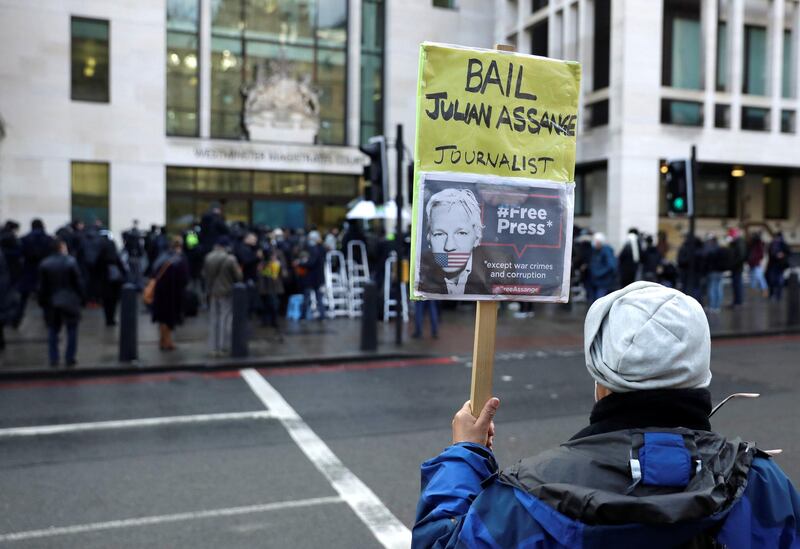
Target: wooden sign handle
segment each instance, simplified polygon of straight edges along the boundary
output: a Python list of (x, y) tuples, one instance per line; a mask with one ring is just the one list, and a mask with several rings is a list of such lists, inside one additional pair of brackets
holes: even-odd
[[(472, 375), (470, 397), (470, 407), (472, 415), (477, 418), (485, 404), (492, 395), (493, 370), (498, 303), (494, 301), (477, 301), (472, 368)], [(516, 48), (510, 45), (502, 44), (495, 44), (495, 50), (515, 52)]]
[(493, 301), (477, 301), (472, 368), (472, 376), (470, 398), (470, 408), (473, 416), (477, 418), (481, 410), (492, 394), (492, 383), (498, 303)]

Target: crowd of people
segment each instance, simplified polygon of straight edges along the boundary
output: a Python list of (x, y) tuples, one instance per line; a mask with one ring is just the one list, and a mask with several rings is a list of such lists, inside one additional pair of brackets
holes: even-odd
[(160, 350), (175, 350), (173, 332), (187, 316), (195, 316), (200, 308), (207, 308), (209, 320), (209, 354), (217, 358), (230, 352), (233, 285), (242, 281), (247, 288), (250, 313), (275, 330), (278, 340), (283, 341), (279, 319), (286, 312), (290, 294), (303, 294), (302, 318), (322, 320), (326, 317), (322, 293), (327, 250), (345, 249), (351, 240), (365, 241), (370, 271), (377, 282), (382, 282), (384, 263), (393, 245), (380, 231), (365, 233), (361, 223), (346, 224), (342, 231), (335, 227), (323, 234), (313, 226), (307, 230), (274, 228), (227, 222), (219, 205), (212, 205), (196, 224), (170, 238), (166, 228), (152, 225), (148, 231), (140, 229), (137, 221), (121, 235), (120, 247), (110, 232), (98, 220), (88, 226), (78, 219), (49, 234), (41, 219), (33, 219), (28, 233), (20, 235), (20, 224), (9, 219), (0, 231), (0, 351), (5, 347), (4, 326), (18, 327), (25, 317), (30, 296), (36, 295), (48, 328), (50, 365), (56, 368), (60, 363), (58, 340), (62, 326), (67, 331), (67, 342), (64, 363), (68, 368), (76, 364), (77, 334), (82, 311), (86, 308), (102, 308), (106, 326), (115, 326), (122, 285), (128, 281), (140, 291), (154, 323), (158, 324)]
[(703, 239), (696, 236), (692, 239), (687, 236), (677, 252), (677, 261), (667, 261), (668, 241), (642, 234), (635, 228), (631, 228), (618, 254), (611, 247), (602, 233), (577, 229), (574, 242), (573, 267), (576, 274), (575, 283), (584, 287), (587, 301), (591, 303), (613, 291), (638, 280), (657, 282), (668, 287), (677, 288), (698, 300), (710, 314), (719, 313), (723, 305), (723, 285), (725, 274), (729, 273), (732, 292), (731, 307), (742, 306), (745, 297), (744, 278), (748, 275), (750, 287), (757, 290), (766, 299), (781, 301), (791, 251), (780, 230), (766, 243), (760, 231), (745, 235), (737, 228), (729, 228), (723, 236), (708, 232)]

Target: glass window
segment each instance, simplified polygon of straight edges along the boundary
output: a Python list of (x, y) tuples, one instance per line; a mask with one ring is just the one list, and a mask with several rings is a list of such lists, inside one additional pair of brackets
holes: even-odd
[(83, 162), (71, 162), (71, 215), (73, 220), (82, 220), (88, 225), (99, 219), (105, 227), (109, 226), (109, 164), (105, 163)]
[(735, 201), (735, 185), (731, 185), (729, 169), (706, 168), (701, 164), (699, 168), (698, 183), (695, 188), (695, 208), (697, 217), (733, 217)]
[(762, 178), (764, 190), (764, 217), (767, 219), (788, 219), (788, 186), (786, 180), (782, 178), (773, 176), (766, 176)]
[(349, 175), (313, 174), (308, 174), (308, 195), (354, 197), (357, 193), (357, 181), (356, 177)]
[(795, 133), (795, 111), (785, 110), (781, 110), (781, 133)]
[(702, 47), (699, 2), (689, 3), (679, 0), (665, 0), (664, 5), (663, 42), (662, 53), (662, 84), (666, 86), (684, 89), (702, 89), (702, 78), (701, 55)]
[(725, 91), (727, 87), (728, 77), (728, 58), (727, 27), (725, 21), (718, 24), (716, 71), (716, 87), (717, 91)]
[(346, 104), (347, 94), (346, 55), (344, 50), (320, 50), (318, 51), (317, 68), (317, 82), (319, 90), (320, 118), (320, 141), (324, 143), (345, 143), (345, 110), (341, 107)]
[(239, 41), (213, 37), (211, 43), (212, 47), (211, 60), (212, 65), (211, 78), (211, 137), (237, 138), (242, 135), (241, 117), (242, 103), (241, 89), (242, 85), (242, 63), (244, 62)]
[(765, 95), (767, 87), (767, 33), (765, 27), (746, 25), (744, 36), (745, 41), (744, 72), (743, 93), (753, 95)]
[(548, 4), (548, 0), (533, 0), (532, 3), (532, 12), (535, 12), (547, 6)]
[(433, 7), (452, 9), (456, 9), (456, 0), (433, 0)]
[(715, 118), (714, 122), (716, 128), (730, 128), (730, 105), (716, 104), (715, 107)]
[(591, 104), (586, 105), (587, 123), (587, 127), (591, 128), (608, 125), (609, 121), (609, 100), (605, 99)]
[(791, 31), (784, 31), (783, 48), (782, 84), (782, 96), (785, 98), (793, 98), (792, 87), (792, 77), (793, 73), (792, 68), (793, 63), (792, 46), (792, 40)]
[(242, 125), (243, 94), (245, 89), (255, 81), (259, 66), (268, 72), (264, 76), (268, 78), (273, 70), (286, 70), (291, 78), (307, 82), (319, 92), (320, 116), (320, 129), (317, 137), (320, 142), (330, 144), (345, 144), (346, 137), (347, 82), (346, 78), (347, 0), (212, 0), (212, 56), (211, 137), (240, 138), (245, 134)]
[(252, 189), (251, 172), (240, 170), (212, 169), (197, 169), (197, 190), (203, 192), (251, 193)]
[(192, 191), (196, 190), (196, 169), (190, 168), (167, 167), (166, 178), (166, 184), (167, 192), (180, 191)]
[(346, 0), (328, 0), (320, 2), (316, 34), (318, 46), (338, 47), (342, 48), (346, 47), (347, 33), (347, 21), (348, 9)]
[(770, 110), (766, 108), (750, 107), (742, 107), (741, 116), (741, 128), (745, 130), (764, 131), (769, 131), (770, 115)]
[(663, 99), (661, 105), (661, 122), (664, 124), (669, 124), (689, 126), (703, 126), (703, 104), (698, 102), (677, 100)]
[(383, 134), (383, 90), (384, 84), (383, 65), (384, 43), (384, 0), (363, 0), (362, 5), (361, 67), (361, 94), (360, 139), (362, 144), (366, 143), (370, 137)]
[(195, 136), (199, 134), (198, 103), (199, 91), (198, 78), (199, 73), (198, 60), (198, 38), (196, 33), (192, 34), (167, 31), (167, 38), (166, 81), (167, 85), (166, 102), (166, 135)]
[(531, 39), (531, 54), (546, 57), (548, 54), (548, 20), (543, 20), (533, 26), (530, 31)]
[(71, 17), (71, 99), (96, 102), (109, 102), (109, 22), (104, 20)]
[(611, 14), (611, 0), (595, 0), (595, 7), (594, 28), (593, 45), (593, 89), (598, 90), (603, 89), (608, 87), (610, 74), (609, 65), (610, 54)]
[(246, 9), (244, 23), (247, 38), (254, 38), (272, 41), (287, 45), (314, 45), (314, 24), (316, 16), (316, 0), (245, 0)]

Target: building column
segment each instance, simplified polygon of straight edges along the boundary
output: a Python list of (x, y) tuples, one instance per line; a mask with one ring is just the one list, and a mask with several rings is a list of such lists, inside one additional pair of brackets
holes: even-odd
[(562, 30), (558, 24), (557, 10), (555, 2), (549, 2), (547, 7), (548, 41), (548, 51), (547, 56), (553, 58), (559, 59), (563, 58), (562, 39)]
[(770, 42), (769, 47), (769, 87), (771, 99), (770, 118), (770, 132), (775, 133), (780, 133), (781, 115), (782, 87), (783, 47), (784, 21), (784, 13), (785, 9), (784, 0), (772, 0), (769, 21), (768, 34)]
[(211, 0), (200, 0), (199, 55), (199, 126), (201, 138), (208, 138), (210, 134), (211, 100)]
[(702, 21), (704, 44), (704, 88), (705, 92), (704, 101), (704, 129), (714, 129), (715, 98), (716, 88), (716, 62), (718, 19), (717, 0), (703, 0), (701, 17)]
[(741, 117), (742, 95), (744, 77), (743, 73), (744, 63), (744, 0), (732, 0), (729, 9), (728, 31), (729, 39), (728, 57), (729, 65), (729, 91), (731, 98), (731, 130), (739, 130), (741, 126)]
[(582, 64), (578, 111), (578, 132), (581, 133), (585, 130), (584, 116), (585, 96), (592, 88), (592, 39), (593, 29), (592, 24), (593, 18), (592, 7), (588, 0), (578, 0), (578, 36), (576, 42), (576, 58)]
[(360, 0), (349, 0), (348, 9), (348, 30), (347, 77), (348, 86), (347, 90), (347, 118), (346, 122), (347, 144), (351, 146), (358, 146), (360, 141), (360, 116), (361, 94), (360, 80), (361, 72), (361, 43), (362, 9)]

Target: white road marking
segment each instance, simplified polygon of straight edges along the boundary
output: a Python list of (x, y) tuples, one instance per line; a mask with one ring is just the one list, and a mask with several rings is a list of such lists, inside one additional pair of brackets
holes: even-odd
[(62, 527), (57, 527), (4, 534), (0, 534), (0, 543), (65, 535), (69, 535), (130, 527), (147, 526), (184, 521), (259, 513), (283, 509), (306, 507), (325, 504), (342, 503), (342, 498), (335, 496), (325, 497), (228, 508), (145, 517)]
[(182, 424), (200, 423), (249, 419), (273, 419), (273, 414), (269, 411), (252, 411), (248, 412), (208, 414), (148, 418), (67, 424), (23, 427), (0, 429), (0, 438), (10, 437), (35, 436), (92, 431), (128, 428), (135, 428)]
[(346, 467), (322, 440), (310, 428), (278, 392), (254, 369), (246, 369), (241, 371), (242, 376), (254, 392), (274, 415), (285, 427), (298, 446), (326, 478), (341, 497), (365, 524), (384, 547), (407, 549), (411, 543), (411, 531), (391, 513), (368, 487)]

